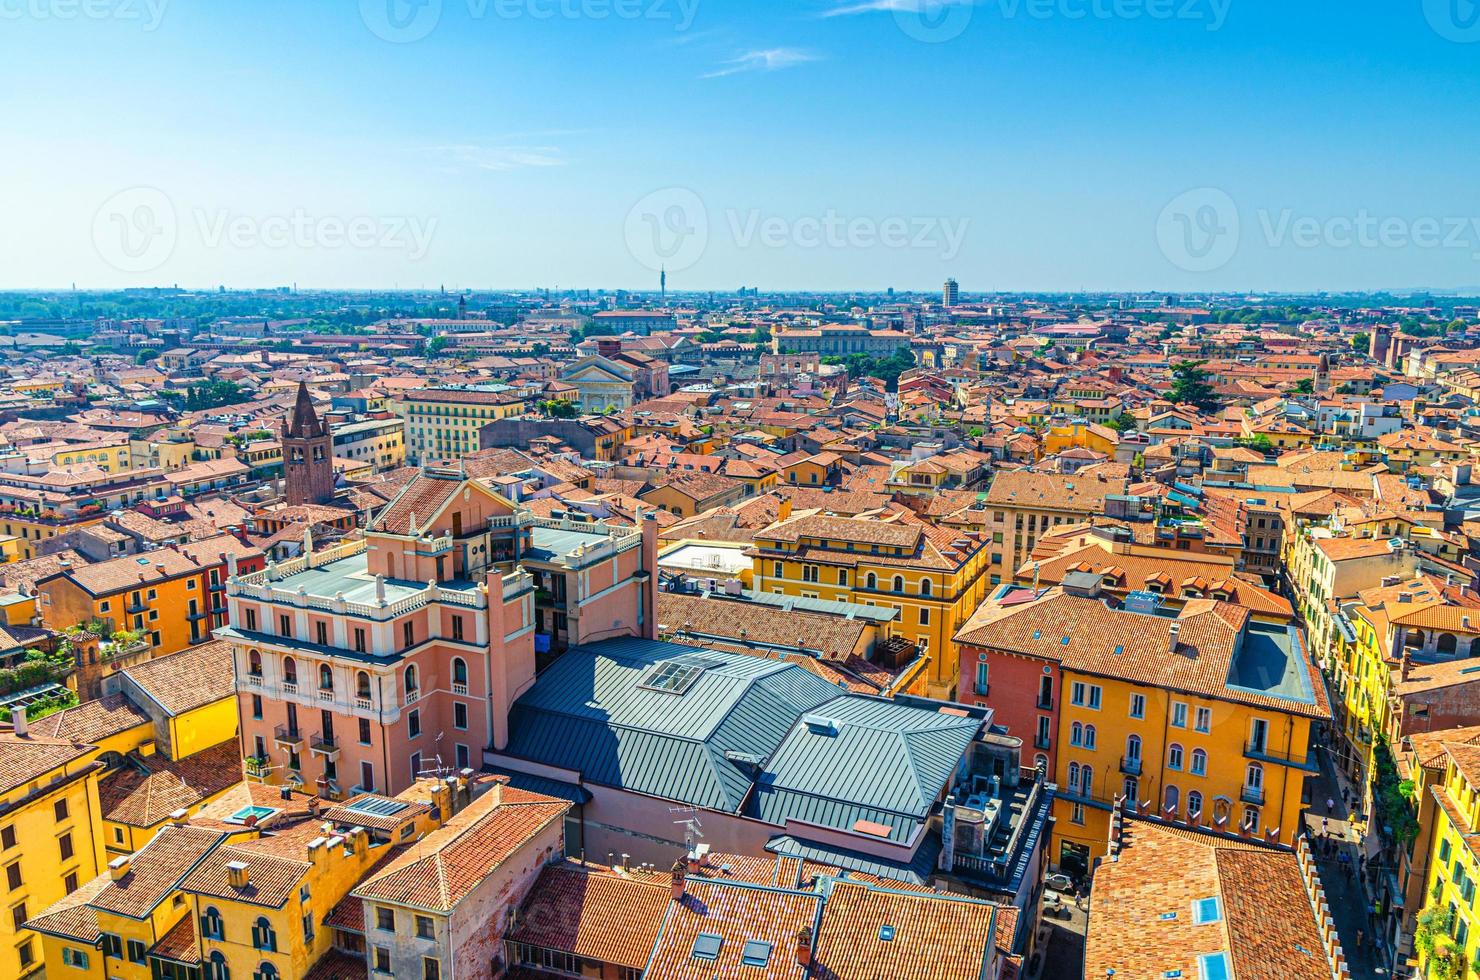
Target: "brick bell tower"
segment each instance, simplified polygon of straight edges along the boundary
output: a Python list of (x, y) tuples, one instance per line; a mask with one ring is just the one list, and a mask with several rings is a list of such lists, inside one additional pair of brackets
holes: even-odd
[(293, 411), (283, 430), (282, 443), (287, 503), (291, 506), (303, 504), (330, 504), (334, 497), (334, 476), (332, 458), (332, 437), (315, 412), (306, 384), (300, 382)]

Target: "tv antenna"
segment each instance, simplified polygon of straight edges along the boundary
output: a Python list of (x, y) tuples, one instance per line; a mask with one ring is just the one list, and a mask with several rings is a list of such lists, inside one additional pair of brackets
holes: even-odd
[(676, 814), (693, 814), (693, 816), (674, 820), (673, 824), (685, 827), (685, 841), (687, 852), (692, 853), (695, 849), (699, 840), (704, 839), (701, 822), (697, 815), (701, 809), (692, 805), (688, 807), (670, 807), (668, 812)]

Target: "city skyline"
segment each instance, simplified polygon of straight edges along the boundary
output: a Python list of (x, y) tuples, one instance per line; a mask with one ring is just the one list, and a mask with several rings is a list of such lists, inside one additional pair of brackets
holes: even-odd
[(0, 288), (251, 287), (453, 289), (586, 285), (653, 291), (665, 266), (671, 295), (752, 286), (768, 291), (934, 290), (953, 277), (969, 292), (1259, 292), (1464, 290), (1480, 281), (1480, 203), (1459, 176), (1476, 138), (1453, 125), (1476, 70), (1477, 32), (1441, 4), (1357, 5), (1339, 21), (1269, 3), (1004, 0), (923, 7), (911, 0), (744, 5), (688, 0), (432, 0), (415, 6), (377, 0), (300, 10), (275, 1), (242, 9), (124, 0), (74, 8), (58, 0), (8, 6), (4, 103), (17, 146), (1, 165), (9, 214)]

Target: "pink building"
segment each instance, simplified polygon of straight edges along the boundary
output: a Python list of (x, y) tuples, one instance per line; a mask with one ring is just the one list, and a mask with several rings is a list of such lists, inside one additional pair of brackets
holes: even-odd
[(411, 784), (418, 773), (482, 767), (483, 751), (507, 745), (509, 707), (535, 680), (536, 668), (577, 643), (619, 636), (655, 637), (657, 522), (645, 519), (639, 529), (536, 518), (479, 481), (453, 471), (423, 470), (373, 521), (364, 537), (228, 581), (230, 624), (216, 633), (231, 642), (248, 776), (276, 784), (302, 785), (332, 799), (363, 791), (395, 794)]

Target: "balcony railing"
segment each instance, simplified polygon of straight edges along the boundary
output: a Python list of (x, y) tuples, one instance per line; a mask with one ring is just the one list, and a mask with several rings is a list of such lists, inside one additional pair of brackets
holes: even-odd
[(247, 757), (244, 761), (244, 766), (246, 775), (257, 778), (265, 777), (270, 771), (270, 761), (265, 757), (257, 757)]
[(1135, 776), (1139, 776), (1142, 772), (1142, 759), (1137, 757), (1122, 756), (1120, 763), (1120, 771), (1125, 774)]
[(468, 695), (468, 685), (464, 683), (453, 683), (451, 686), (453, 695)]
[(310, 748), (313, 752), (332, 757), (338, 754), (340, 747), (340, 743), (332, 734), (328, 735), (316, 734), (310, 739)]
[(334, 699), (334, 692), (332, 688), (318, 688), (318, 700), (325, 702), (332, 702)]
[(405, 693), (404, 702), (408, 705), (414, 703), (421, 697), (419, 689), (413, 689), (408, 691)]
[(973, 689), (976, 696), (981, 697), (989, 696), (990, 692), (990, 684), (976, 684)]
[(303, 739), (301, 731), (295, 728), (283, 725), (284, 726), (277, 726), (274, 731), (274, 738), (277, 743), (287, 745), (297, 745), (301, 746)]
[(261, 687), (264, 685), (264, 679), (262, 674), (248, 674), (245, 679), (250, 686)]
[(293, 694), (298, 694), (298, 686), (296, 682), (290, 681), (284, 681), (281, 686), (284, 693)]
[(1263, 805), (1265, 797), (1263, 787), (1246, 785), (1241, 789), (1240, 798), (1242, 802), (1254, 805)]
[(354, 704), (357, 709), (368, 710), (373, 709), (373, 702), (371, 698), (367, 697), (356, 697)]

